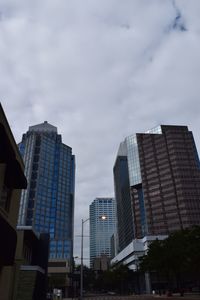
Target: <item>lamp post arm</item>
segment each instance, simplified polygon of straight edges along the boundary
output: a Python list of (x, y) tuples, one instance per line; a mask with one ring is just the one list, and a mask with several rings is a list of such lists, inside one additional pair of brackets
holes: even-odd
[(83, 224), (89, 220), (91, 218), (88, 218), (84, 220), (82, 218), (82, 222)]

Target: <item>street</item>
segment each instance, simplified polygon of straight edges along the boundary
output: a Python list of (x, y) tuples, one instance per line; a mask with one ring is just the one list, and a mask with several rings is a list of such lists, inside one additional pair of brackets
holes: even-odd
[[(115, 296), (103, 295), (87, 296), (82, 299), (87, 300), (160, 300), (165, 299), (178, 300), (182, 299), (187, 300), (198, 300), (200, 299), (200, 295), (190, 295), (188, 294), (183, 297), (180, 297), (179, 293), (170, 297), (168, 297), (165, 295), (160, 296), (158, 295), (141, 295), (123, 296)], [(65, 298), (67, 299), (62, 299), (65, 300), (77, 300), (80, 298)]]

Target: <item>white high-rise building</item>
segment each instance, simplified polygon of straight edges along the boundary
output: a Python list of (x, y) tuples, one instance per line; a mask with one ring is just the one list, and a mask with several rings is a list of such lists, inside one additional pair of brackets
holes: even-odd
[(115, 198), (97, 198), (90, 204), (90, 265), (92, 268), (94, 259), (98, 257), (104, 256), (111, 257), (111, 237), (115, 231), (116, 225), (116, 219)]

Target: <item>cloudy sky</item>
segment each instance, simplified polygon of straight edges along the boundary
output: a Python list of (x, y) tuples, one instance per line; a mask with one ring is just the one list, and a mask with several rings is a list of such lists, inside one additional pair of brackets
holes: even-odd
[[(76, 157), (76, 194), (75, 217), (75, 236), (80, 234), (81, 219), (87, 219), (89, 211), (89, 205), (95, 197), (114, 196), (112, 169), (119, 144), (126, 136), (136, 132), (142, 132), (159, 124), (186, 124), (193, 131), (199, 150), (200, 148), (199, 120), (200, 102), (200, 0), (51, 0), (0, 0), (0, 98), (17, 142), (20, 141), (22, 133), (27, 131), (29, 125), (40, 123), (46, 120), (55, 125), (63, 136), (63, 142), (71, 146)], [(80, 237), (75, 237), (75, 256), (80, 254)], [(88, 239), (85, 237), (85, 252), (84, 256), (88, 257)]]

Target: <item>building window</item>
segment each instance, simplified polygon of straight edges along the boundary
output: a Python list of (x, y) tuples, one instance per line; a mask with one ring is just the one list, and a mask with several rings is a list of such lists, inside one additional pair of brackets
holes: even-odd
[(31, 264), (32, 256), (32, 250), (28, 245), (24, 245), (23, 250), (23, 256), (27, 263)]
[(9, 212), (10, 204), (12, 193), (12, 189), (8, 188), (4, 183), (3, 188), (1, 192), (0, 204), (0, 208), (1, 207), (7, 211), (8, 212)]

